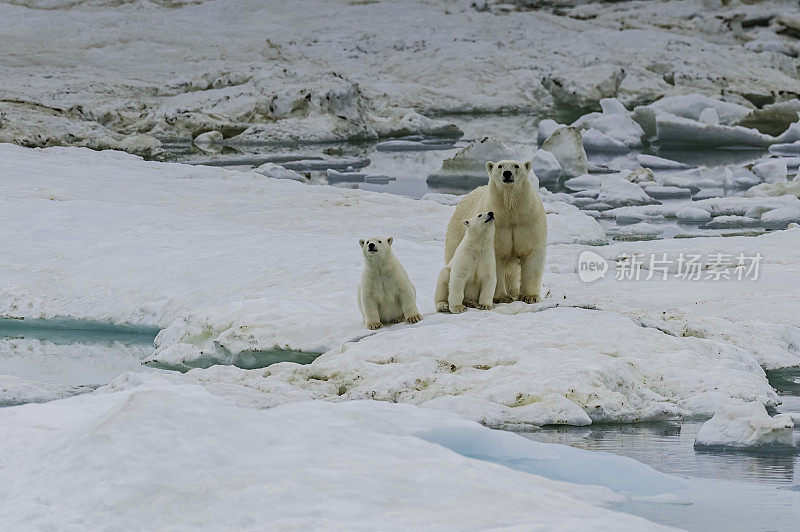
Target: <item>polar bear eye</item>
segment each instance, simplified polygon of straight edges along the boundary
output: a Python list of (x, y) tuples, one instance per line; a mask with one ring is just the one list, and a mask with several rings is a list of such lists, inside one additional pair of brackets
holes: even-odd
[(517, 164), (515, 164), (514, 167), (515, 169), (519, 169), (519, 165)]
[(379, 244), (382, 243), (380, 239), (378, 242)]
[(479, 218), (483, 216), (481, 215), (478, 216)]

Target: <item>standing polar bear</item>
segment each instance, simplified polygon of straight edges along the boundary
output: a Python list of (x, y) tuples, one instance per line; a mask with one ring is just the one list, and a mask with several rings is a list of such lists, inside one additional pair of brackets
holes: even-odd
[(384, 238), (380, 237), (359, 241), (364, 255), (365, 263), (361, 282), (358, 288), (358, 305), (368, 329), (375, 330), (385, 325), (406, 321), (413, 324), (422, 320), (417, 308), (415, 289), (402, 265), (392, 252), (391, 246), (393, 242), (393, 237)]
[(443, 312), (462, 313), (469, 306), (486, 310), (491, 309), (496, 282), (496, 272), (494, 240), (495, 232), (494, 213), (490, 211), (477, 214), (463, 223), (466, 228), (466, 234), (458, 246), (453, 257), (441, 271), (438, 280), (435, 295), (436, 311)]
[(526, 303), (535, 303), (541, 299), (541, 278), (544, 270), (546, 254), (547, 226), (546, 214), (540, 198), (530, 179), (531, 163), (511, 160), (503, 160), (497, 163), (489, 161), (485, 164), (489, 177), (489, 183), (472, 191), (459, 202), (447, 227), (445, 253), (445, 261), (449, 263), (465, 234), (466, 227), (461, 222), (480, 212), (493, 211), (497, 220), (495, 224), (496, 286), (493, 301), (499, 303), (508, 303), (517, 298)]

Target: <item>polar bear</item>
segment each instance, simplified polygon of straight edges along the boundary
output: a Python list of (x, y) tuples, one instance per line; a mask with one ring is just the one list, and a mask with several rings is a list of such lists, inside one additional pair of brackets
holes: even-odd
[(413, 324), (422, 320), (416, 305), (416, 294), (415, 289), (402, 265), (392, 252), (393, 237), (378, 237), (359, 241), (364, 255), (365, 263), (361, 282), (358, 288), (358, 304), (366, 326), (371, 330), (379, 329), (382, 325), (406, 321)]
[(494, 242), (495, 228), (495, 220), (493, 211), (478, 214), (463, 222), (467, 232), (457, 248), (453, 257), (441, 271), (438, 280), (435, 295), (436, 311), (443, 312), (462, 313), (469, 306), (486, 310), (491, 309), (496, 282), (496, 271)]
[(534, 303), (540, 300), (541, 278), (544, 270), (546, 254), (547, 226), (546, 214), (540, 198), (530, 179), (531, 163), (511, 160), (503, 160), (497, 163), (490, 161), (485, 164), (489, 178), (488, 184), (472, 191), (459, 202), (447, 227), (445, 251), (445, 261), (449, 263), (465, 234), (466, 228), (461, 221), (481, 212), (494, 211), (496, 218), (495, 229), (496, 281), (494, 302), (506, 303), (513, 301), (515, 297), (526, 303)]

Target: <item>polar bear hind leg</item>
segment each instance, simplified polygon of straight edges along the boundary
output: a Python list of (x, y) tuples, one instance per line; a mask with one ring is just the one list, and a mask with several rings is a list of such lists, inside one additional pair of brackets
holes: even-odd
[(448, 296), (449, 290), (448, 291), (450, 272), (450, 266), (445, 266), (441, 271), (438, 278), (434, 298), (437, 312), (449, 312)]

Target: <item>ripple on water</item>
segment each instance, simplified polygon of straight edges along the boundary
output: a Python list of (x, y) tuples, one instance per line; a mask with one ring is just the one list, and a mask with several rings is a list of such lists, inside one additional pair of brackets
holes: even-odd
[[(589, 450), (610, 452), (633, 458), (658, 470), (689, 479), (689, 488), (671, 498), (630, 500), (617, 508), (657, 522), (690, 530), (705, 531), (797, 530), (800, 507), (800, 455), (796, 452), (695, 451), (692, 444), (703, 422), (671, 423), (622, 425), (594, 425), (587, 427), (547, 427), (538, 432), (523, 435), (538, 441), (565, 444)], [(800, 413), (800, 369), (767, 371), (768, 380), (780, 395), (783, 402), (776, 411)], [(800, 438), (800, 427), (795, 427), (796, 438)]]

